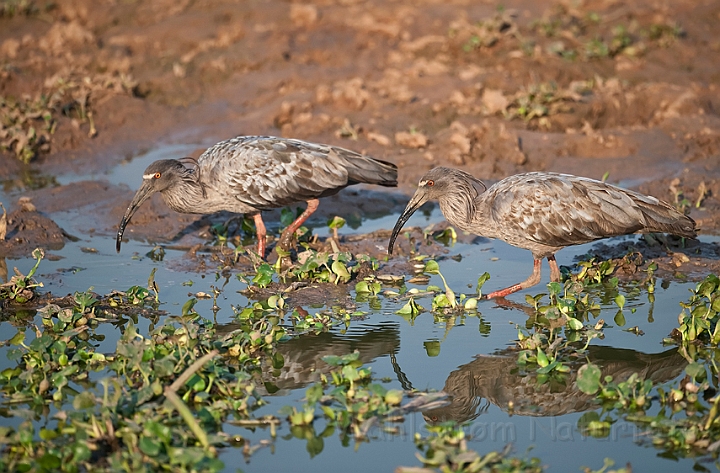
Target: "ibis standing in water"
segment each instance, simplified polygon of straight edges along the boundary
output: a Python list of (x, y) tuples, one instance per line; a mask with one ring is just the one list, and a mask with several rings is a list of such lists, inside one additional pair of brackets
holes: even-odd
[(124, 229), (139, 206), (155, 192), (160, 192), (166, 204), (179, 213), (208, 214), (223, 210), (253, 216), (257, 234), (259, 255), (264, 258), (266, 229), (260, 212), (303, 201), (307, 202), (307, 209), (283, 231), (279, 243), (280, 247), (287, 250), (291, 244), (294, 233), (318, 207), (318, 199), (335, 194), (347, 186), (362, 183), (393, 187), (397, 185), (397, 168), (394, 164), (369, 157), (343, 148), (291, 139), (262, 136), (240, 136), (216, 144), (208, 149), (195, 161), (191, 158), (159, 160), (149, 165), (142, 176), (142, 183), (128, 207), (119, 225), (115, 248), (120, 251)]
[(419, 207), (429, 200), (438, 200), (442, 213), (449, 222), (461, 230), (484, 237), (500, 239), (514, 246), (530, 250), (534, 259), (533, 273), (525, 281), (488, 294), (486, 298), (502, 297), (537, 284), (541, 278), (541, 261), (547, 257), (551, 271), (551, 281), (560, 281), (561, 275), (554, 255), (560, 249), (609, 237), (637, 233), (662, 232), (690, 238), (696, 237), (695, 221), (659, 199), (592, 179), (570, 175), (546, 172), (530, 172), (507, 177), (489, 188), (481, 181), (461, 170), (438, 167), (426, 173), (421, 179), (417, 190), (396, 223), (389, 242), (388, 253), (392, 253), (395, 241), (404, 224)]

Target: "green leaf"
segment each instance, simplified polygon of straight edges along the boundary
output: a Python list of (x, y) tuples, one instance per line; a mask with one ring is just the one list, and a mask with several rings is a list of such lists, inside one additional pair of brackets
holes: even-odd
[(625, 296), (621, 294), (619, 294), (614, 298), (615, 302), (620, 309), (622, 310), (625, 304), (626, 300)]
[(88, 461), (90, 458), (92, 453), (86, 442), (78, 441), (73, 444), (73, 457), (72, 461), (78, 463)]
[(406, 304), (402, 308), (397, 311), (396, 310), (396, 314), (401, 315), (406, 315), (415, 316), (424, 310), (424, 309), (415, 302), (413, 298), (410, 298)]
[(46, 334), (37, 338), (31, 342), (29, 348), (34, 351), (44, 351), (53, 343), (53, 339), (50, 335)]
[(339, 229), (343, 227), (346, 223), (346, 221), (343, 217), (335, 216), (328, 220), (327, 225), (329, 228), (334, 229)]
[(142, 452), (152, 457), (157, 456), (160, 452), (161, 448), (161, 444), (154, 438), (146, 436), (140, 438), (139, 446)]
[(57, 431), (44, 428), (41, 428), (39, 434), (40, 439), (44, 440), (45, 441), (50, 441), (58, 437), (59, 433)]
[(469, 298), (465, 301), (464, 308), (464, 309), (469, 310), (477, 309), (478, 303), (478, 302), (477, 298)]
[(569, 317), (567, 321), (567, 326), (572, 330), (576, 331), (581, 330), (584, 326), (582, 322), (572, 317)]
[(146, 432), (152, 435), (159, 440), (166, 443), (172, 441), (172, 433), (170, 427), (159, 422), (155, 421), (149, 421), (144, 424)]
[(600, 379), (602, 374), (600, 368), (593, 364), (587, 364), (579, 368), (576, 380), (576, 383), (578, 387), (583, 393), (591, 395), (596, 393), (601, 386), (600, 383)]
[(272, 277), (274, 273), (273, 267), (267, 263), (263, 263), (258, 266), (256, 275), (253, 279), (252, 282), (262, 288), (264, 288), (272, 281)]
[(281, 213), (280, 220), (282, 226), (285, 227), (289, 226), (295, 219), (295, 213), (291, 210), (286, 207), (281, 209)]
[(562, 366), (560, 362), (556, 360), (536, 370), (538, 374), (545, 374), (549, 373), (554, 370), (560, 366)]
[(452, 307), (452, 303), (446, 294), (442, 293), (443, 294), (438, 294), (433, 298), (432, 305), (433, 309), (440, 309), (450, 307)]
[(51, 453), (46, 453), (38, 459), (38, 463), (44, 470), (49, 471), (54, 471), (60, 468), (61, 464), (62, 464), (61, 460), (58, 456)]
[(339, 277), (336, 281), (336, 284), (338, 280), (339, 280), (345, 283), (349, 281), (351, 277), (351, 275), (348, 271), (344, 263), (338, 261), (334, 261), (331, 266), (332, 271)]
[(488, 272), (484, 272), (478, 279), (476, 289), (479, 296), (483, 295), (481, 290), (484, 284), (490, 279), (490, 275)]
[(441, 344), (439, 340), (430, 340), (423, 342), (424, 347), (428, 356), (431, 357), (435, 357), (439, 355), (441, 348)]
[(430, 260), (426, 262), (423, 272), (430, 274), (438, 274), (439, 272), (439, 264), (434, 260)]
[(311, 405), (315, 404), (324, 394), (322, 384), (316, 383), (309, 387), (306, 391), (306, 399), (308, 404)]
[(191, 298), (184, 304), (181, 310), (181, 315), (186, 316), (196, 314), (196, 313), (193, 308), (196, 303), (197, 303), (197, 299), (193, 298)]
[(626, 320), (623, 312), (621, 308), (616, 314), (614, 318), (614, 320), (617, 325), (621, 327), (625, 326), (626, 322)]
[(563, 288), (562, 284), (561, 284), (557, 282), (552, 282), (547, 284), (547, 286), (551, 296), (555, 295), (556, 296), (562, 292)]
[(547, 356), (543, 350), (539, 347), (537, 347), (537, 363), (540, 367), (544, 367), (548, 365), (549, 361)]
[(685, 371), (691, 378), (696, 379), (701, 375), (706, 375), (706, 370), (704, 365), (696, 362), (692, 362), (685, 367)]
[(23, 343), (25, 338), (25, 332), (26, 331), (22, 330), (16, 333), (8, 342), (11, 345), (19, 345)]
[(355, 381), (361, 378), (357, 368), (354, 367), (350, 365), (346, 365), (345, 367), (344, 365), (341, 371), (344, 378), (350, 381)]

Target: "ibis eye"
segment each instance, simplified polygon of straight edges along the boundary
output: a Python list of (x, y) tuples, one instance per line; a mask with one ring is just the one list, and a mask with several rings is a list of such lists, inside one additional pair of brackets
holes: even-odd
[(156, 172), (153, 176), (154, 179), (159, 179), (161, 177), (161, 173), (160, 172)]
[(426, 186), (430, 187), (434, 186), (434, 182), (433, 180), (429, 180), (426, 182)]

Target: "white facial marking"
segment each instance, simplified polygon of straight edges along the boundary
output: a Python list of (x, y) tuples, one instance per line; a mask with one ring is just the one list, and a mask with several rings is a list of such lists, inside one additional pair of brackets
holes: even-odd
[(419, 182), (419, 186), (423, 187), (426, 186), (427, 182), (427, 180), (422, 180)]
[(149, 180), (154, 178), (155, 173), (151, 173), (153, 174), (144, 174), (143, 177), (144, 180)]

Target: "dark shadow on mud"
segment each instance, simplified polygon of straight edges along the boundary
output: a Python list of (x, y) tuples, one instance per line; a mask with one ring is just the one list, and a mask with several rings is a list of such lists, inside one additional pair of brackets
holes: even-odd
[(702, 279), (710, 272), (718, 273), (720, 266), (720, 243), (716, 241), (707, 242), (700, 239), (685, 239), (671, 235), (657, 234), (648, 234), (635, 238), (631, 238), (621, 241), (614, 239), (595, 243), (587, 254), (576, 257), (576, 261), (587, 260), (592, 257), (602, 260), (612, 259), (617, 263), (616, 276), (621, 277), (631, 277), (639, 271), (645, 270), (652, 261), (656, 262), (658, 266), (655, 274), (661, 277), (687, 277), (693, 279)]

